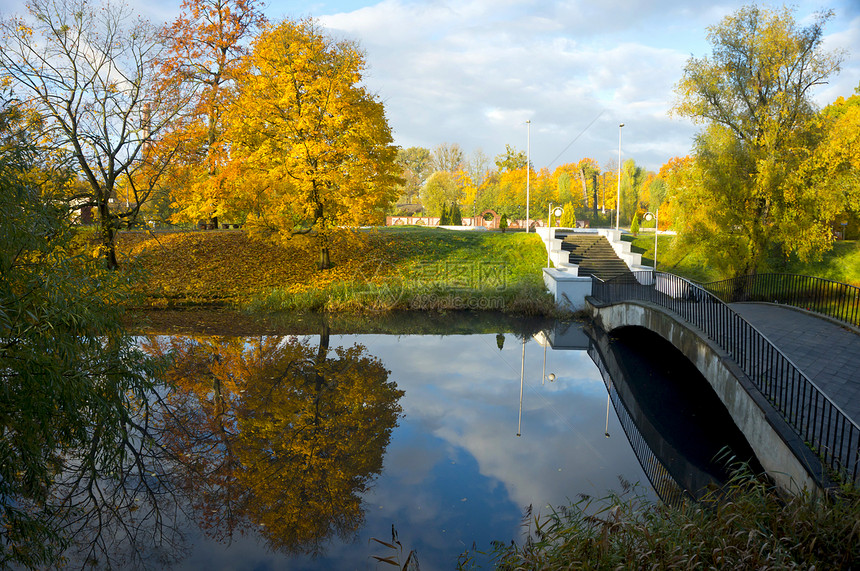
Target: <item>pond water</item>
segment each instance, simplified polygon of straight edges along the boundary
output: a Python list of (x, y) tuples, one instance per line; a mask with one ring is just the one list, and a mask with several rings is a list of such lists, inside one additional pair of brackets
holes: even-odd
[[(705, 409), (715, 408), (693, 371), (675, 363), (671, 350), (650, 338), (637, 354), (636, 337), (604, 338), (602, 352), (630, 356), (605, 359), (579, 323), (552, 323), (513, 332), (502, 322), (496, 332), (484, 322), (478, 332), (453, 334), (342, 334), (324, 327), (319, 334), (218, 336), (194, 335), (151, 335), (141, 342), (148, 353), (173, 355), (169, 377), (176, 388), (164, 401), (171, 412), (164, 416), (165, 447), (185, 463), (173, 471), (174, 485), (187, 497), (180, 550), (170, 556), (172, 569), (390, 569), (373, 558), (416, 554), (422, 570), (455, 569), (460, 553), (489, 550), (492, 541), (523, 540), (523, 513), (543, 513), (587, 495), (599, 498), (620, 490), (622, 480), (639, 485), (635, 492), (656, 501), (658, 496), (649, 480), (661, 481), (666, 475), (646, 445), (658, 431), (670, 431), (666, 465), (684, 473), (713, 470), (702, 468), (730, 440), (738, 451), (743, 445), (722, 418), (707, 417), (704, 428), (685, 429)], [(649, 384), (668, 378), (688, 389), (683, 397), (636, 386), (635, 377)], [(676, 422), (660, 426), (660, 408), (669, 402)], [(391, 542), (394, 529), (404, 551), (399, 554), (371, 538)], [(676, 467), (686, 448), (699, 468)], [(652, 404), (624, 404), (633, 396), (646, 402), (650, 393)], [(618, 386), (612, 376), (629, 378)]]
[[(375, 569), (371, 555), (390, 556), (389, 549), (369, 541), (372, 536), (390, 542), (392, 524), (405, 548), (415, 550), (423, 569), (455, 569), (458, 555), (475, 544), (486, 551), (492, 541), (518, 539), (524, 510), (530, 505), (542, 512), (549, 505), (565, 504), (579, 493), (601, 496), (618, 487), (618, 477), (648, 484), (611, 408), (607, 436), (607, 393), (600, 373), (584, 350), (546, 351), (546, 372), (556, 374), (554, 382), (542, 381), (544, 348), (530, 337), (524, 341), (509, 333), (446, 336), (332, 335), (331, 348), (361, 345), (390, 371), (388, 378), (404, 395), (397, 400), (403, 412), (391, 434), (380, 473), (361, 497), (364, 521), (356, 536), (345, 542), (335, 537), (322, 542), (317, 558), (290, 558), (289, 569)], [(206, 541), (178, 567), (190, 569), (284, 569), (283, 555), (269, 551), (257, 533), (248, 538), (235, 539), (229, 547)], [(525, 350), (522, 410), (520, 414), (520, 376)], [(306, 337), (311, 347), (319, 345), (319, 337)]]

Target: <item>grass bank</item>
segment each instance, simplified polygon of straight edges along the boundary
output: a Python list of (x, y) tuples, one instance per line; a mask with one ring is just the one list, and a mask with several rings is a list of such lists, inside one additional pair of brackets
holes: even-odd
[(327, 311), (332, 312), (421, 310), (438, 311), (461, 310), (489, 310), (521, 315), (547, 315), (555, 312), (554, 302), (543, 287), (541, 269), (546, 259), (545, 250), (537, 234), (482, 232), (460, 232), (434, 228), (408, 228), (398, 227), (356, 231), (340, 230), (331, 237), (332, 269), (316, 270), (317, 239), (301, 235), (281, 242), (255, 239), (242, 230), (161, 233), (123, 232), (117, 242), (121, 263), (135, 279), (138, 291), (149, 307), (227, 306), (261, 312), (284, 311)]
[[(860, 241), (837, 241), (831, 250), (823, 254), (821, 260), (804, 262), (792, 256), (787, 259), (769, 259), (767, 265), (759, 270), (762, 274), (768, 272), (807, 275), (828, 279), (860, 287)], [(722, 276), (698, 254), (680, 250), (674, 246), (675, 236), (660, 235), (657, 243), (658, 269), (676, 274), (703, 283), (720, 280), (731, 276)], [(624, 238), (632, 242), (632, 251), (641, 253), (643, 257), (643, 264), (652, 265), (654, 256), (654, 239), (653, 234), (640, 233), (637, 237), (628, 236)]]

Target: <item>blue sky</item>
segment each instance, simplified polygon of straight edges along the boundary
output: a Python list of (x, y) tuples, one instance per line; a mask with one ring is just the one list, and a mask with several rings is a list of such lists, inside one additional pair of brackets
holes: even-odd
[[(356, 40), (366, 52), (368, 64), (365, 83), (385, 104), (397, 145), (433, 147), (441, 143), (458, 143), (468, 155), (479, 149), (491, 160), (510, 144), (524, 151), (528, 145), (534, 167), (553, 167), (588, 156), (605, 166), (618, 159), (619, 123), (625, 123), (622, 138), (622, 159), (632, 158), (650, 170), (657, 170), (670, 157), (687, 155), (698, 127), (687, 120), (669, 117), (674, 88), (689, 57), (709, 55), (706, 30), (746, 3), (739, 0), (721, 0), (705, 5), (699, 0), (394, 0), (351, 0), (304, 2), (271, 0), (265, 10), (271, 20), (314, 16), (335, 36)], [(832, 8), (836, 14), (826, 27), (826, 48), (849, 50), (841, 73), (813, 94), (822, 106), (841, 96), (850, 96), (860, 80), (860, 0), (795, 0), (797, 20), (804, 23), (820, 8)], [(172, 20), (178, 13), (180, 0), (128, 0), (141, 14), (156, 22)], [(22, 0), (0, 0), (0, 12), (21, 12)], [(783, 6), (762, 1), (760, 5)]]

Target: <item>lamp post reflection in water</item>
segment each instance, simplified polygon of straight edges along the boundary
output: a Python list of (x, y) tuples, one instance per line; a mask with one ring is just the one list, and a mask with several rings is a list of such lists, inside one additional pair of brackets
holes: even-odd
[(525, 337), (523, 337), (522, 344), (521, 372), (520, 384), (519, 399), (519, 408), (518, 423), (517, 436), (520, 437), (521, 435), (521, 426), (522, 412), (523, 396), (524, 374), (525, 345)]
[[(519, 416), (517, 420), (517, 436), (522, 436), (523, 416), (523, 387), (525, 383), (526, 361), (526, 340), (523, 336), (523, 352), (520, 361), (520, 407)], [(548, 378), (551, 383), (555, 381), (555, 373), (546, 374), (546, 349), (549, 344), (549, 340), (545, 332), (541, 331), (534, 335), (534, 339), (543, 346), (543, 370), (541, 373), (541, 385), (545, 384)]]
[(608, 430), (608, 426), (610, 407), (610, 403), (611, 399), (609, 393), (607, 396), (606, 415), (605, 432), (604, 434), (606, 438), (610, 438), (610, 434)]
[(551, 383), (556, 379), (556, 375), (554, 373), (546, 374), (546, 368), (547, 348), (550, 344), (549, 337), (547, 331), (540, 331), (533, 335), (533, 339), (544, 348), (542, 375), (542, 385), (544, 385), (547, 378)]
[[(546, 379), (553, 383), (557, 378), (554, 373), (546, 374), (546, 365), (547, 347), (550, 345), (548, 336), (545, 331), (541, 331), (533, 335), (533, 339), (543, 346), (544, 350), (542, 376), (542, 385), (545, 385)], [(521, 436), (521, 425), (523, 400), (525, 360), (525, 338), (523, 338), (523, 345), (521, 361), (520, 396), (519, 397), (519, 411), (517, 437)]]
[(546, 361), (547, 347), (548, 343), (543, 343), (544, 349), (543, 361), (542, 376), (542, 385), (544, 384), (546, 377)]

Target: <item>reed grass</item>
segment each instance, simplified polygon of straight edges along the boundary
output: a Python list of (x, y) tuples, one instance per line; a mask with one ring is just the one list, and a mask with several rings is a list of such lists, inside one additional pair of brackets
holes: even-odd
[[(648, 501), (626, 482), (622, 482), (622, 492), (597, 499), (584, 495), (574, 502), (542, 516), (528, 511), (523, 521), (528, 535), (522, 544), (495, 542), (488, 553), (494, 568), (502, 570), (527, 569), (852, 569), (860, 562), (860, 491), (847, 487), (818, 497), (808, 494), (787, 497), (766, 481), (739, 471), (725, 487), (710, 492), (703, 501), (675, 507)], [(466, 553), (460, 560), (469, 563), (459, 568), (476, 568), (475, 558)]]
[(375, 537), (371, 537), (369, 541), (381, 549), (384, 548), (383, 552), (389, 555), (370, 555), (373, 559), (380, 563), (392, 566), (401, 571), (419, 571), (420, 569), (417, 553), (411, 549), (407, 551), (403, 544), (400, 541), (395, 527), (392, 523), (391, 532), (391, 538), (390, 542), (381, 540)]
[(311, 311), (335, 313), (348, 312), (429, 311), (435, 312), (468, 310), (491, 311), (527, 316), (551, 316), (566, 317), (567, 313), (558, 309), (552, 297), (541, 284), (531, 280), (524, 280), (501, 289), (489, 288), (466, 289), (442, 285), (426, 286), (412, 286), (393, 281), (381, 284), (346, 282), (324, 288), (292, 293), (282, 288), (276, 288), (262, 295), (253, 296), (244, 307), (254, 313), (293, 311)]

